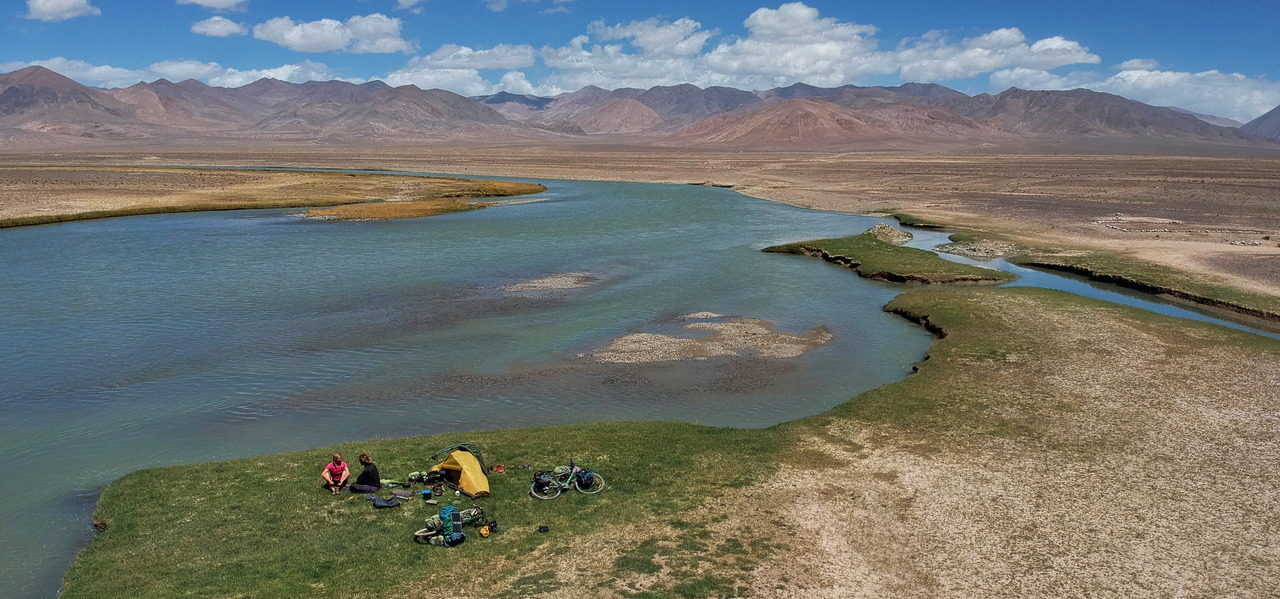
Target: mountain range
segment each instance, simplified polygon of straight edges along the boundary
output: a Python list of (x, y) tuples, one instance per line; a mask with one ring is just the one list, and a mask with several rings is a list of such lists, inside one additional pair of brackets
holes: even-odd
[(410, 143), (440, 141), (505, 141), (612, 140), (630, 144), (758, 149), (831, 148), (869, 143), (905, 147), (940, 143), (975, 146), (1032, 141), (1153, 142), (1176, 146), (1206, 145), (1275, 148), (1280, 141), (1280, 108), (1238, 128), (1233, 121), (1174, 108), (1154, 106), (1092, 90), (1034, 91), (1012, 88), (998, 94), (969, 95), (937, 84), (908, 83), (891, 87), (817, 87), (801, 83), (754, 93), (733, 88), (684, 85), (607, 90), (592, 86), (553, 97), (500, 93), (469, 98), (439, 89), (424, 90), (412, 85), (393, 87), (379, 81), (357, 84), (339, 81), (315, 81), (298, 84), (265, 78), (238, 88), (212, 87), (193, 79), (176, 83), (163, 79), (115, 89), (91, 88), (43, 67), (35, 66), (0, 75), (0, 149), (134, 141), (144, 143), (200, 144), (258, 142), (311, 143)]

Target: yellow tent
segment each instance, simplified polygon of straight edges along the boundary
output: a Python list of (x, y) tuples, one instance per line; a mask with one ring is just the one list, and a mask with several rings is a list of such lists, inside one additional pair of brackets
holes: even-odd
[(445, 460), (432, 467), (429, 472), (439, 472), (456, 488), (469, 497), (478, 497), (489, 496), (489, 484), (482, 464), (473, 453), (462, 449), (456, 449), (449, 452)]

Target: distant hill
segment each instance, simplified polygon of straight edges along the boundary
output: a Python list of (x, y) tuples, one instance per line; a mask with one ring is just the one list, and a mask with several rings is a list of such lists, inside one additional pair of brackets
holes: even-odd
[(1276, 142), (1280, 142), (1280, 105), (1276, 108), (1242, 126), (1241, 129), (1245, 132), (1258, 137)]
[(1256, 140), (1236, 129), (1212, 125), (1193, 116), (1166, 108), (1152, 106), (1111, 94), (1082, 89), (1059, 91), (1035, 91), (1012, 88), (997, 95), (985, 94), (949, 102), (943, 106), (955, 113), (997, 130), (1010, 133), (1051, 135), (1055, 136), (1169, 138), (1213, 142), (1249, 143)]
[(577, 114), (571, 122), (589, 134), (631, 133), (651, 130), (662, 126), (665, 122), (662, 116), (638, 100), (627, 98), (611, 98), (599, 106)]
[(0, 129), (14, 129), (84, 138), (195, 139), (211, 136), (262, 140), (337, 139), (367, 138), (388, 139), (492, 139), (514, 137), (545, 136), (548, 132), (508, 120), (488, 106), (444, 90), (422, 90), (414, 86), (391, 87), (380, 81), (358, 84), (339, 81), (315, 81), (297, 84), (266, 78), (235, 89), (212, 87), (193, 79), (174, 84), (166, 79), (108, 90), (87, 87), (38, 65), (0, 76)]
[(1196, 112), (1185, 109), (1172, 106), (1166, 106), (1165, 108), (1193, 116), (1201, 120), (1214, 125), (1225, 127), (1232, 127), (1236, 128), (1240, 127), (1244, 124), (1234, 119), (1213, 115)]
[(43, 67), (33, 66), (0, 76), (0, 128), (20, 129), (31, 132), (73, 136), (85, 138), (118, 138), (142, 136), (149, 127), (137, 118), (138, 107), (117, 100), (104, 90), (87, 87)]
[(460, 140), (497, 142), (609, 136), (627, 144), (703, 145), (749, 149), (853, 146), (866, 143), (897, 148), (1064, 145), (1104, 151), (1108, 148), (1153, 148), (1191, 151), (1200, 146), (1276, 149), (1280, 136), (1280, 117), (1275, 110), (1240, 128), (1217, 126), (1228, 121), (1179, 109), (1152, 106), (1118, 96), (1089, 90), (1039, 91), (1016, 89), (973, 96), (933, 83), (906, 83), (896, 86), (843, 86), (827, 88), (800, 83), (756, 93), (727, 87), (701, 88), (690, 84), (609, 90), (591, 86), (553, 97), (502, 93), (467, 98), (444, 90), (371, 82), (315, 81), (298, 84), (265, 78), (237, 88), (213, 87), (192, 79), (176, 83), (163, 79), (111, 90), (89, 87), (42, 67), (31, 67), (0, 75), (0, 147), (40, 148), (134, 140), (138, 143), (399, 143)]
[(707, 118), (680, 129), (672, 135), (671, 141), (681, 144), (756, 147), (794, 147), (832, 145), (854, 141), (904, 139), (933, 139), (963, 137), (975, 141), (987, 132), (971, 121), (936, 108), (902, 103), (886, 103), (873, 109), (855, 109), (817, 98), (787, 99), (776, 97), (765, 101), (763, 105)]

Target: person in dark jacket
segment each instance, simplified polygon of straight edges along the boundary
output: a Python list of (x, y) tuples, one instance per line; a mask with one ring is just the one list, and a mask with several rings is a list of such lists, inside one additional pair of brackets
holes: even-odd
[(369, 455), (362, 453), (359, 457), (359, 461), (363, 468), (362, 472), (357, 478), (354, 484), (350, 485), (350, 491), (358, 493), (374, 493), (381, 489), (381, 481), (379, 472), (376, 465), (372, 461)]

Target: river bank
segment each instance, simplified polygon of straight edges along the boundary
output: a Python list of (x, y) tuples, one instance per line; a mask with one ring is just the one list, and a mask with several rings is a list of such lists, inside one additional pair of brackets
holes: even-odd
[[(523, 195), (542, 192), (546, 187), (519, 183), (451, 178), (412, 177), (372, 173), (350, 173), (137, 167), (0, 167), (0, 228), (152, 214), (275, 208), (311, 208), (307, 216), (338, 220), (377, 220), (421, 217), (485, 207), (473, 198)], [(342, 206), (338, 208), (313, 209), (318, 206)]]
[[(93, 505), (105, 484), (134, 470), (291, 451), (341, 442), (461, 431), (609, 421), (673, 420), (756, 429), (828, 409), (854, 393), (902, 378), (929, 346), (928, 334), (879, 309), (897, 290), (853, 276), (831, 278), (827, 264), (760, 253), (760, 247), (795, 238), (837, 237), (881, 222), (863, 217), (815, 212), (744, 198), (722, 188), (535, 180), (552, 188), (539, 201), (420, 219), (314, 222), (289, 209), (166, 214), (0, 230), (0, 275), (8, 318), (0, 339), (0, 450), (31, 469), (27, 483), (8, 492), (0, 510), (13, 541), (0, 548), (0, 578), (9, 581), (9, 597), (52, 596), (76, 552), (90, 540)], [(831, 340), (792, 360), (760, 360), (751, 343), (700, 362), (615, 363), (577, 358), (638, 331), (672, 337), (702, 337), (681, 317), (709, 313), (772, 322), (779, 333), (798, 334), (825, 326)]]
[[(633, 423), (487, 432), (377, 441), (222, 463), (138, 472), (110, 485), (95, 516), (109, 526), (80, 558), (67, 578), (66, 597), (220, 595), (250, 591), (258, 597), (285, 597), (316, 591), (336, 597), (364, 596), (371, 592), (462, 597), (526, 596), (554, 589), (559, 596), (844, 596), (873, 591), (884, 597), (951, 596), (1032, 597), (1071, 594), (1229, 594), (1262, 598), (1280, 570), (1264, 556), (1271, 535), (1255, 525), (1280, 513), (1272, 488), (1280, 483), (1275, 443), (1280, 342), (1039, 288), (972, 288), (907, 291), (886, 308), (928, 327), (939, 336), (915, 375), (865, 393), (823, 415), (764, 430), (738, 430), (669, 423)], [(386, 515), (312, 489), (313, 465), (331, 450), (374, 453), (387, 473), (420, 468), (423, 449), (464, 440), (481, 443), (493, 462), (552, 464), (571, 454), (609, 478), (606, 493), (541, 503), (527, 497), (524, 471), (492, 476), (494, 497), (479, 502), (503, 523), (503, 533), (448, 551), (412, 545), (406, 534), (432, 509), (414, 504)], [(485, 576), (458, 576), (449, 571), (461, 558)]]

